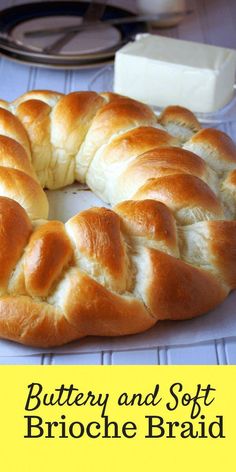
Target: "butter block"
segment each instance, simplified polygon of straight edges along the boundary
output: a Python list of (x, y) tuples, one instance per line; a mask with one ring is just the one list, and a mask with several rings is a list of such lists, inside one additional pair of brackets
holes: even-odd
[(196, 112), (213, 112), (223, 107), (232, 99), (236, 65), (236, 50), (229, 49), (198, 43), (151, 35), (142, 36), (136, 41), (126, 45), (116, 53), (114, 87), (115, 92), (126, 95), (151, 105), (163, 107), (174, 104), (184, 106)]

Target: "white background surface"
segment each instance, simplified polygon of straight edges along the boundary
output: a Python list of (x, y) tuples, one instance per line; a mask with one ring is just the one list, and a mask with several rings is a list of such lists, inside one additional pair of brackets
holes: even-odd
[[(49, 354), (25, 356), (20, 355), (0, 356), (0, 364), (137, 364), (236, 364), (236, 334), (234, 330), (229, 337), (190, 345), (180, 346), (166, 346), (137, 349), (133, 347), (126, 350), (112, 349), (102, 352), (83, 352), (66, 354)], [(204, 42), (222, 46), (236, 48), (236, 35), (235, 31), (236, 17), (236, 0), (187, 0), (188, 8), (194, 8), (195, 13), (187, 18), (177, 28), (159, 30), (159, 33), (167, 36)], [(86, 90), (91, 79), (98, 69), (87, 71), (56, 71), (29, 67), (11, 62), (1, 57), (0, 62), (0, 97), (8, 100), (12, 100), (27, 90), (37, 88), (42, 89), (44, 88), (58, 90), (65, 93), (75, 90)], [(127, 0), (110, 0), (109, 4), (120, 5), (135, 11), (135, 1)], [(236, 141), (236, 123), (227, 123), (220, 128), (230, 134)], [(18, 3), (27, 3), (26, 0), (18, 1), (0, 0), (1, 9)]]

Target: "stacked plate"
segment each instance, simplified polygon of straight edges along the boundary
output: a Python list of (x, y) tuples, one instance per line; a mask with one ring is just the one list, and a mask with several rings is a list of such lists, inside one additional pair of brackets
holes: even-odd
[[(141, 32), (147, 32), (147, 23), (131, 23), (114, 26), (110, 25), (102, 28), (95, 27), (91, 29), (83, 30), (77, 34), (57, 53), (51, 53), (46, 50), (62, 35), (27, 36), (27, 33), (38, 30), (69, 26), (82, 23), (84, 15), (90, 2), (66, 1), (32, 3), (11, 7), (0, 12), (0, 53), (8, 58), (32, 65), (54, 68), (87, 68), (102, 65), (106, 65), (111, 62), (117, 49), (132, 37)], [(107, 5), (102, 19), (103, 21), (132, 16), (132, 12), (116, 7)]]

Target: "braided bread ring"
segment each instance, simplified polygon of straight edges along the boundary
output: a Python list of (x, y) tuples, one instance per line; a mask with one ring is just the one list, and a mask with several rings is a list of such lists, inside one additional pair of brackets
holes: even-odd
[[(221, 303), (236, 286), (236, 147), (228, 136), (215, 129), (201, 129), (196, 117), (188, 110), (178, 107), (168, 107), (158, 119), (149, 107), (134, 100), (111, 93), (77, 92), (65, 95), (49, 91), (32, 91), (9, 103), (0, 100), (0, 337), (29, 345), (44, 347), (60, 345), (87, 335), (115, 336), (141, 332), (151, 327), (159, 320), (192, 318), (207, 312)], [(77, 214), (64, 224), (58, 221), (48, 221), (48, 203), (42, 188), (55, 189), (71, 184), (76, 180), (85, 184), (105, 201), (115, 206), (112, 210), (104, 208), (93, 208)]]

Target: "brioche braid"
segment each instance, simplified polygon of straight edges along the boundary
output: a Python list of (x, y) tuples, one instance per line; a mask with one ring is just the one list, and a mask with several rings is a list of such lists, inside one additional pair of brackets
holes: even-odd
[[(26, 344), (44, 347), (60, 345), (87, 335), (115, 336), (141, 332), (163, 319), (187, 319), (205, 313), (221, 303), (236, 286), (236, 147), (230, 138), (222, 132), (214, 129), (201, 129), (196, 117), (188, 110), (178, 107), (168, 107), (158, 119), (149, 107), (134, 100), (110, 93), (76, 92), (66, 95), (48, 91), (32, 91), (10, 103), (0, 101), (0, 336)], [(105, 201), (116, 206), (112, 209), (94, 208), (79, 213), (64, 224), (58, 221), (47, 221), (48, 203), (42, 188), (56, 189), (70, 184), (76, 180), (85, 184)]]

